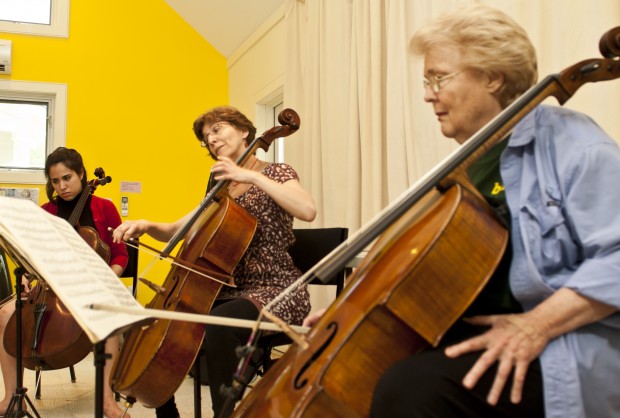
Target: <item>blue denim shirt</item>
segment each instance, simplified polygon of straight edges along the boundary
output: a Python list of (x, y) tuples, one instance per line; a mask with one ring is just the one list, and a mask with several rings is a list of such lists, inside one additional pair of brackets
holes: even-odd
[[(620, 308), (620, 150), (615, 142), (587, 116), (564, 108), (540, 105), (516, 126), (501, 159), (501, 171), (511, 214), (513, 254), (510, 276), (511, 290), (527, 312), (562, 287), (569, 288), (587, 297)], [(552, 340), (541, 355), (547, 418), (604, 417), (620, 417), (620, 314), (615, 314), (603, 320), (583, 327)]]

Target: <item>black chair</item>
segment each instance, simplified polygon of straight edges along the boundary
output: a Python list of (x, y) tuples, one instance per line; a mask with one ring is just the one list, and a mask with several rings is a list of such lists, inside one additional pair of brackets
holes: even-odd
[[(294, 229), (294, 232), (296, 240), (289, 250), (291, 256), (295, 265), (304, 273), (310, 270), (334, 249), (347, 240), (348, 234), (348, 228), (334, 227), (332, 228), (302, 229)], [(262, 351), (262, 364), (257, 374), (263, 375), (276, 361), (272, 356), (276, 347), (292, 344), (290, 338), (283, 333), (277, 333), (264, 336), (259, 339), (258, 344)], [(344, 286), (347, 273), (347, 268), (343, 268), (333, 277), (326, 284), (316, 278), (309, 284), (324, 285), (336, 285), (336, 296), (340, 294)]]
[[(127, 266), (119, 278), (125, 278), (132, 277), (132, 294), (134, 298), (137, 298), (138, 265), (138, 258), (139, 252), (138, 248), (139, 244), (139, 239), (134, 237), (133, 241), (132, 246), (126, 245), (126, 247), (128, 254), (128, 261)], [(121, 397), (120, 393), (114, 393), (116, 402), (120, 401)]]
[[(291, 256), (295, 265), (304, 273), (308, 271), (317, 264), (334, 249), (342, 243), (346, 241), (348, 237), (348, 228), (334, 227), (332, 228), (302, 229), (293, 229), (296, 240), (289, 250)], [(346, 276), (346, 269), (342, 269), (337, 275), (330, 279), (327, 284), (315, 279), (309, 284), (317, 284), (319, 285), (328, 284), (336, 285), (336, 293), (339, 294), (343, 288)]]
[(124, 271), (120, 277), (123, 278), (131, 277), (133, 279), (132, 284), (132, 293), (135, 299), (137, 296), (138, 266), (138, 255), (139, 253), (138, 248), (139, 242), (138, 238), (133, 238), (133, 246), (126, 245), (127, 250), (128, 254), (128, 263)]

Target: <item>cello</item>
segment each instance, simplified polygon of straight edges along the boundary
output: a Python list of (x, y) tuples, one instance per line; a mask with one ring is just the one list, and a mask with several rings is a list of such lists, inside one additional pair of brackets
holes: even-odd
[[(340, 246), (310, 272), (306, 273), (307, 279), (328, 278), (374, 240), (379, 237), (352, 277), (348, 285), (307, 336), (307, 348), (293, 345), (241, 402), (233, 417), (271, 416), (276, 417), (368, 417), (375, 385), (386, 369), (400, 360), (438, 343), (446, 332), (463, 313), (487, 281), (504, 248), (506, 232), (490, 214), (488, 206), (467, 181), (466, 168), (495, 144), (507, 137), (518, 122), (547, 97), (554, 96), (562, 105), (585, 83), (620, 78), (620, 26), (606, 33), (601, 40), (600, 51), (607, 58), (582, 61), (555, 75), (549, 76), (526, 92), (403, 195), (400, 199), (377, 216), (376, 221), (350, 241)], [(462, 250), (463, 243), (475, 241), (477, 245)]]
[[(69, 311), (45, 281), (39, 279), (22, 306), (22, 365), (31, 370), (55, 370), (71, 366), (84, 359), (92, 349), (92, 345), (86, 334), (73, 317)], [(79, 225), (79, 220), (89, 196), (94, 193), (97, 187), (111, 182), (111, 176), (106, 176), (103, 168), (96, 168), (95, 173), (96, 178), (87, 183), (83, 189), (76, 205), (68, 221), (77, 231), (80, 236), (108, 263), (110, 258), (110, 250), (107, 244), (103, 241), (92, 227)], [(11, 356), (16, 357), (16, 316), (14, 312), (7, 324), (3, 342), (5, 349)]]
[[(146, 308), (207, 315), (223, 285), (235, 286), (231, 274), (250, 244), (257, 226), (257, 220), (239, 206), (226, 192), (229, 181), (222, 180), (215, 185), (195, 211), (193, 216), (175, 235), (161, 253), (159, 257), (168, 257), (180, 240), (184, 240), (175, 258), (177, 262), (170, 270), (161, 287), (141, 278), (140, 280), (156, 292)], [(131, 329), (125, 336), (125, 340), (111, 372), (110, 380), (113, 390), (126, 396), (131, 403), (137, 401), (147, 407), (158, 407), (168, 400), (179, 387), (192, 366), (199, 352), (205, 332), (202, 324), (158, 319), (148, 326)], [(276, 126), (254, 139), (236, 163), (243, 166), (259, 147), (266, 151), (274, 139), (292, 134), (299, 128), (299, 117), (292, 109), (284, 109), (277, 118), (283, 126)], [(186, 264), (193, 266), (192, 270), (185, 269)], [(201, 275), (197, 270), (206, 271)]]

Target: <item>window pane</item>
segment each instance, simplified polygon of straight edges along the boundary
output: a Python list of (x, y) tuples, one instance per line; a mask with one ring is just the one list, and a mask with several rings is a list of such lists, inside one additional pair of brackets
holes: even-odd
[[(274, 147), (275, 162), (284, 162), (284, 147), (283, 138), (277, 138), (275, 142)], [(273, 107), (273, 116), (274, 126), (279, 125), (278, 117), (280, 113), (284, 108), (283, 103), (279, 103)]]
[(45, 161), (47, 142), (48, 102), (25, 102), (1, 100), (0, 105), (0, 168), (11, 169), (43, 169)]
[(51, 0), (0, 0), (0, 20), (15, 22), (19, 22), (50, 25), (51, 23)]

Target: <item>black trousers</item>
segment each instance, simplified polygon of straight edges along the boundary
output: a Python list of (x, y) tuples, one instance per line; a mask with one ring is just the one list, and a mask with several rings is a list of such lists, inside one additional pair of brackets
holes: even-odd
[[(232, 383), (232, 379), (240, 360), (236, 353), (236, 349), (247, 342), (251, 332), (250, 328), (238, 328), (226, 326), (206, 325), (204, 346), (207, 362), (207, 370), (214, 417), (219, 418), (223, 417), (222, 413), (226, 402), (226, 396), (222, 395), (220, 389), (222, 385), (230, 387)], [(253, 303), (245, 299), (235, 299), (216, 303), (209, 315), (233, 318), (254, 320), (258, 317), (259, 311)], [(175, 418), (179, 416), (173, 397), (155, 410), (158, 418)]]
[(481, 352), (471, 353), (452, 359), (445, 356), (444, 351), (446, 347), (483, 332), (485, 328), (475, 327), (465, 323), (459, 323), (452, 328), (438, 347), (424, 351), (403, 360), (388, 368), (376, 386), (371, 407), (371, 418), (415, 418), (419, 417), (456, 418), (502, 417), (527, 418), (544, 417), (544, 407), (541, 368), (538, 360), (531, 363), (524, 384), (522, 401), (518, 404), (512, 404), (509, 398), (512, 376), (508, 380), (497, 405), (492, 407), (485, 401), (494, 380), (497, 369), (497, 364), (487, 371), (472, 390), (466, 389), (461, 382), (464, 377), (480, 356)]
[[(239, 364), (240, 360), (236, 353), (236, 348), (246, 344), (252, 329), (223, 326), (207, 325), (206, 330), (205, 341), (205, 353), (207, 361), (207, 370), (209, 381), (209, 386), (215, 418), (221, 418), (230, 414), (232, 407), (226, 415), (222, 414), (224, 405), (226, 401), (226, 396), (222, 395), (220, 390), (222, 386), (231, 387), (233, 376)], [(210, 315), (241, 319), (254, 320), (258, 317), (259, 311), (253, 303), (245, 299), (236, 299), (221, 303), (212, 309)]]

